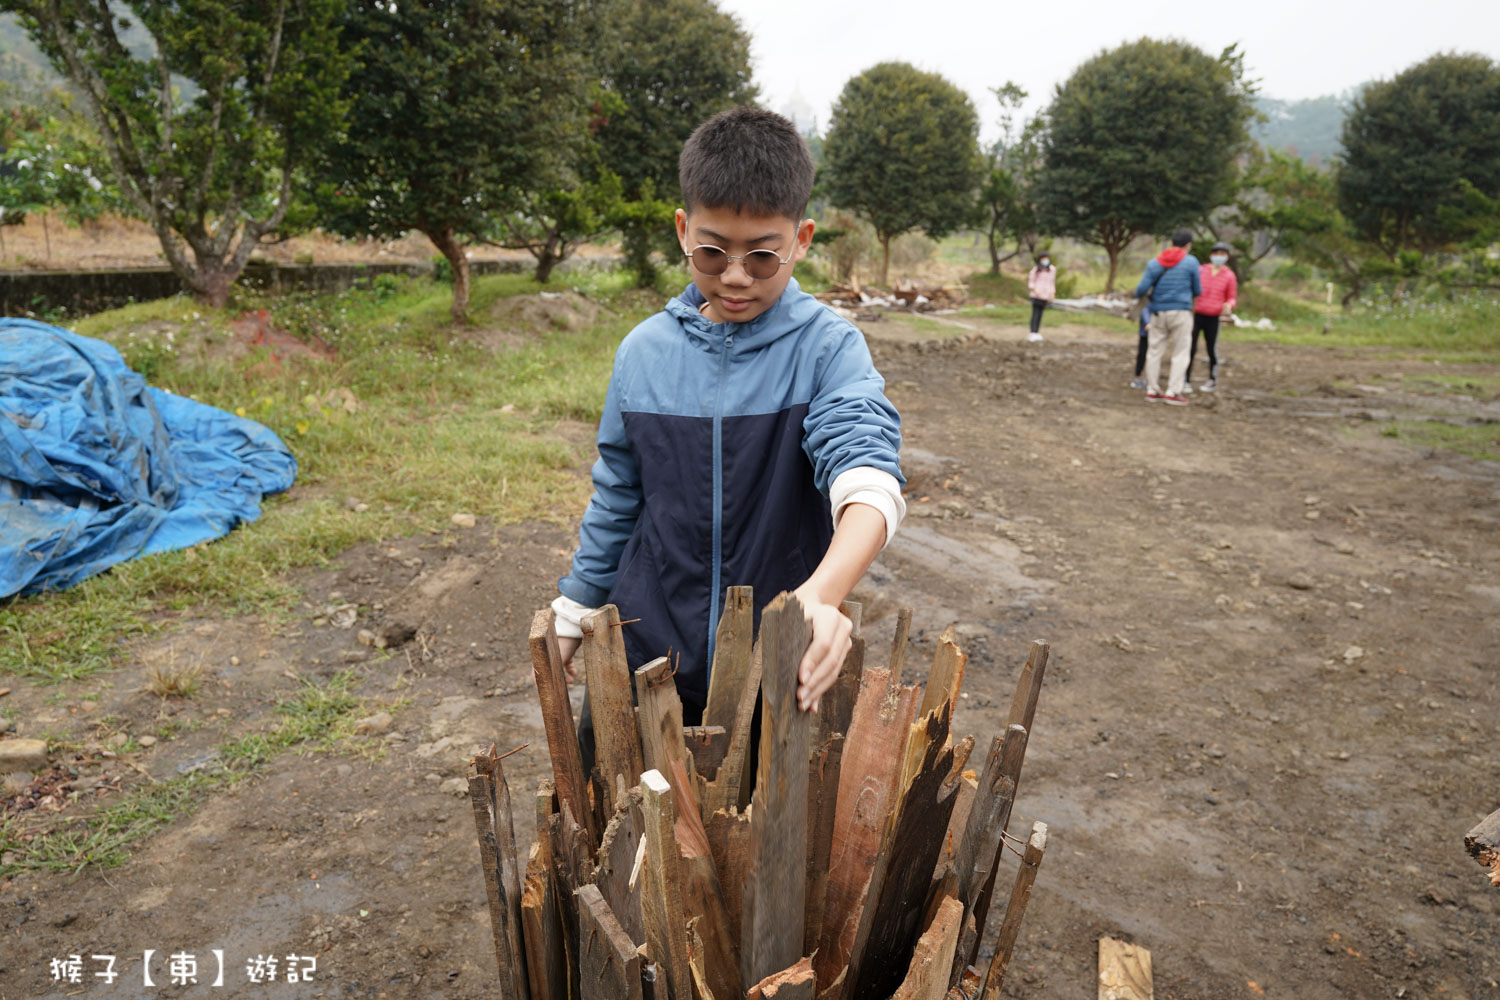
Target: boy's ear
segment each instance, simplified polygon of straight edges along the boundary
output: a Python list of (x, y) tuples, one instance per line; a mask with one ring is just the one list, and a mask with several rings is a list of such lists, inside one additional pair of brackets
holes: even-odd
[(682, 208), (678, 208), (675, 212), (675, 227), (679, 243), (685, 253), (687, 252), (686, 239), (687, 215), (686, 211)]
[(809, 250), (815, 228), (815, 221), (808, 217), (799, 225), (796, 236), (797, 244), (795, 260), (799, 261), (803, 259)]

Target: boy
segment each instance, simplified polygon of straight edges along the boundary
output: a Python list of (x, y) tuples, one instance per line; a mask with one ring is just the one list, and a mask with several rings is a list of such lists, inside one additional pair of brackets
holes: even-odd
[(850, 645), (850, 625), (837, 608), (893, 534), (902, 517), (899, 416), (886, 397), (861, 332), (798, 288), (791, 271), (809, 248), (815, 223), (803, 217), (814, 177), (807, 147), (789, 120), (761, 109), (744, 107), (721, 113), (698, 128), (684, 145), (679, 168), (684, 207), (676, 211), (676, 229), (693, 283), (624, 339), (617, 352), (598, 437), (593, 496), (582, 521), (579, 546), (554, 606), (563, 659), (569, 663), (581, 637), (580, 618), (592, 608), (613, 602), (627, 621), (623, 636), (632, 667), (673, 651), (686, 725), (698, 724), (706, 701), (714, 635), (726, 586), (752, 585), (758, 611), (782, 590), (795, 590), (810, 624), (811, 644), (799, 668), (799, 707), (813, 711), (836, 678)]

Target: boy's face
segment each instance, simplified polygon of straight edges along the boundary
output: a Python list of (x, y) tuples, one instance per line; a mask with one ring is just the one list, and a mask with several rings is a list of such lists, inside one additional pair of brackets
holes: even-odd
[(722, 273), (715, 275), (705, 274), (690, 257), (688, 266), (695, 285), (707, 301), (705, 313), (713, 322), (747, 322), (763, 314), (778, 301), (792, 276), (794, 264), (805, 257), (812, 238), (815, 223), (810, 219), (800, 222), (788, 217), (773, 215), (766, 216), (742, 214), (731, 209), (698, 207), (690, 215), (682, 209), (676, 211), (677, 234), (684, 253), (690, 253), (700, 245), (713, 246), (736, 258), (757, 250), (770, 250), (787, 263), (779, 265), (770, 277), (757, 279), (748, 274), (743, 259), (730, 260)]

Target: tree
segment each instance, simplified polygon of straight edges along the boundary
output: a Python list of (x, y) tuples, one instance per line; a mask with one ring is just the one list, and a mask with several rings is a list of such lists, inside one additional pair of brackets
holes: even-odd
[[(988, 152), (986, 170), (979, 192), (979, 212), (985, 227), (991, 263), (990, 274), (998, 275), (1002, 263), (1018, 255), (1029, 244), (1034, 248), (1037, 237), (1036, 207), (1032, 197), (1035, 171), (1038, 164), (1037, 131), (1032, 121), (1016, 124), (1015, 113), (1028, 93), (1011, 81), (992, 90), (1001, 106), (1000, 136)], [(1000, 245), (1014, 241), (1014, 248), (1002, 255)]]
[(750, 59), (751, 40), (735, 17), (708, 0), (619, 0), (612, 9), (597, 46), (598, 66), (605, 86), (621, 104), (596, 131), (601, 164), (621, 179), (623, 200), (612, 219), (622, 232), (627, 261), (642, 284), (650, 284), (656, 276), (651, 254), (660, 246), (676, 248), (672, 217), (680, 196), (677, 169), (681, 147), (695, 128), (718, 112), (752, 102), (756, 96)]
[(1464, 238), (1463, 230), (1453, 224), (1454, 210), (1466, 204), (1465, 181), (1484, 198), (1500, 197), (1500, 67), (1480, 54), (1438, 54), (1398, 74), (1394, 79), (1370, 84), (1355, 101), (1343, 128), (1344, 155), (1338, 173), (1338, 204), (1359, 234), (1394, 260), (1402, 249), (1432, 253)]
[(1226, 201), (1233, 184), (1235, 159), (1249, 148), (1248, 124), (1254, 116), (1253, 85), (1244, 77), (1243, 56), (1232, 45), (1215, 58), (1184, 42), (1143, 39), (1094, 56), (1059, 87), (1046, 113), (1037, 197), (1041, 226), (1047, 232), (1075, 237), (1105, 249), (1110, 265), (1105, 291), (1112, 290), (1122, 250), (1139, 235), (1165, 232), (1203, 216)]
[(978, 124), (976, 112), (966, 93), (937, 74), (924, 72), (904, 63), (890, 62), (877, 65), (848, 80), (834, 106), (825, 143), (829, 198), (834, 205), (855, 210), (871, 222), (882, 248), (881, 284), (888, 283), (890, 243), (893, 238), (918, 227), (936, 239), (973, 220), (976, 190), (983, 167), (977, 141)]
[(470, 282), (467, 242), (489, 240), (503, 211), (514, 207), (521, 193), (539, 189), (549, 165), (585, 123), (585, 39), (598, 5), (587, 0), (423, 0), (395, 5), (384, 0), (349, 0), (341, 24), (348, 43), (358, 47), (362, 61), (347, 79), (345, 96), (349, 109), (342, 136), (326, 146), (317, 163), (321, 217), (328, 228), (344, 234), (394, 237), (413, 229), (424, 233), (452, 267), (454, 286), (451, 313), (456, 320), (467, 316)]
[[(342, 0), (185, 0), (170, 4), (133, 0), (97, 3), (86, 0), (0, 0), (0, 9), (18, 14), (29, 35), (77, 91), (98, 132), (119, 188), (155, 231), (169, 265), (200, 300), (221, 306), (255, 248), (295, 227), (294, 180), (309, 153), (337, 129), (345, 107), (337, 94), (352, 61), (339, 43), (336, 19)], [(136, 25), (145, 27), (153, 43), (148, 53), (136, 55), (121, 40)]]

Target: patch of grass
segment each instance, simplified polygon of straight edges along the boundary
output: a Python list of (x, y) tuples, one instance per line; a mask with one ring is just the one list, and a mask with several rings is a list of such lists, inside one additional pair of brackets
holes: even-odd
[(1402, 420), (1382, 429), (1382, 435), (1399, 439), (1416, 447), (1454, 452), (1484, 461), (1500, 461), (1500, 423), (1459, 425), (1438, 421), (1406, 421)]
[(1278, 324), (1289, 323), (1322, 324), (1323, 312), (1316, 303), (1277, 291), (1263, 282), (1255, 282), (1239, 286), (1236, 314), (1250, 321), (1265, 317)]
[[(137, 304), (80, 320), (77, 331), (145, 351), (138, 331), (153, 330), (155, 385), (256, 420), (280, 434), (299, 461), (298, 482), (286, 496), (266, 499), (260, 519), (211, 544), (128, 562), (67, 592), (0, 602), (0, 670), (48, 683), (80, 678), (107, 668), (121, 637), (153, 629), (152, 610), (207, 606), (237, 613), (278, 613), (290, 608), (296, 593), (286, 580), (287, 570), (323, 564), (357, 542), (441, 529), (458, 509), (505, 523), (576, 515), (587, 500), (588, 484), (572, 474), (583, 457), (578, 435), (557, 434), (559, 420), (598, 421), (616, 344), (628, 329), (662, 303), (656, 294), (631, 291), (628, 275), (595, 272), (539, 285), (527, 274), (476, 278), (470, 312), (478, 323), (501, 298), (546, 289), (575, 288), (602, 304), (601, 321), (588, 329), (554, 333), (514, 350), (493, 354), (448, 317), (450, 288), (428, 280), (409, 279), (334, 295), (267, 298), (244, 294), (234, 308), (215, 312), (180, 298)], [(273, 323), (306, 341), (315, 336), (337, 349), (337, 359), (263, 351), (219, 356), (166, 349), (161, 329), (195, 323), (226, 331), (237, 310), (260, 305), (270, 310)], [(361, 513), (348, 508), (345, 497), (368, 505)]]
[(1026, 283), (1024, 279), (1008, 274), (993, 275), (986, 272), (979, 272), (970, 275), (964, 279), (970, 297), (997, 303), (1013, 303), (1026, 301), (1028, 297)]
[[(1077, 312), (1048, 309), (1043, 320), (1043, 330), (1050, 324), (1065, 323), (1092, 327), (1135, 336), (1137, 331), (1133, 322), (1120, 317), (1098, 312)], [(978, 308), (967, 308), (960, 311), (965, 318), (972, 317), (1025, 327), (1030, 321), (1031, 305), (997, 305)]]
[(1292, 321), (1273, 331), (1238, 328), (1227, 329), (1224, 335), (1236, 340), (1338, 348), (1384, 348), (1393, 357), (1415, 357), (1454, 362), (1500, 362), (1500, 298), (1482, 293), (1443, 301), (1417, 302), (1393, 306), (1375, 303), (1362, 305), (1346, 313), (1334, 309), (1327, 334), (1322, 332), (1322, 319)]
[[(326, 750), (353, 738), (352, 725), (365, 705), (352, 692), (355, 674), (345, 670), (322, 684), (303, 680), (299, 690), (277, 703), (278, 725), (268, 732), (249, 734), (218, 748), (219, 767), (174, 777), (166, 781), (136, 785), (88, 819), (34, 834), (23, 831), (20, 817), (0, 818), (0, 854), (15, 853), (12, 864), (0, 866), (0, 878), (22, 871), (76, 872), (88, 866), (115, 867), (125, 862), (132, 844), (193, 811), (211, 791), (243, 780), (265, 767), (280, 752), (294, 748)], [(120, 749), (126, 752), (139, 747), (133, 740)]]
[(1473, 374), (1450, 374), (1434, 373), (1430, 374), (1406, 375), (1402, 380), (1402, 388), (1407, 391), (1431, 395), (1450, 394), (1471, 396), (1483, 399), (1493, 399), (1500, 395), (1500, 376), (1489, 376)]
[(148, 689), (159, 698), (175, 697), (180, 698), (189, 698), (201, 687), (203, 667), (199, 664), (180, 667), (159, 665), (151, 667), (146, 673)]

